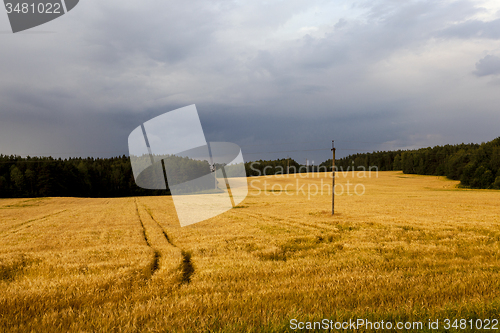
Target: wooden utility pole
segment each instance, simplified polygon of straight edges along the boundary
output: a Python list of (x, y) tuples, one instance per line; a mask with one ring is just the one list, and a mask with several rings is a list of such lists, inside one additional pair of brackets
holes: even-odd
[(211, 167), (212, 171), (214, 175), (215, 185), (215, 189), (219, 188), (218, 187), (218, 182), (216, 176), (217, 171), (216, 170), (215, 164), (212, 164)]
[(332, 140), (332, 149), (331, 149), (333, 153), (332, 162), (332, 217), (334, 214), (334, 207), (335, 189), (335, 153), (334, 140)]

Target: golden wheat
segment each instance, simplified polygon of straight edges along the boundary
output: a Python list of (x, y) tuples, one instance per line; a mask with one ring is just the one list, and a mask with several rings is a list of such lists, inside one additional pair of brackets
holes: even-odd
[(259, 177), (249, 179), (250, 193), (238, 207), (211, 219), (181, 229), (170, 197), (149, 197), (106, 199), (64, 198), (11, 199), (0, 200), (0, 326), (4, 331), (72, 331), (247, 332), (287, 331), (290, 319), (307, 320), (359, 318), (421, 320), (439, 317), (497, 317), (500, 310), (500, 191), (458, 189), (455, 182), (439, 177), (407, 175), (397, 172), (338, 173), (339, 194), (336, 198), (336, 214), (331, 216), (330, 175), (322, 174)]

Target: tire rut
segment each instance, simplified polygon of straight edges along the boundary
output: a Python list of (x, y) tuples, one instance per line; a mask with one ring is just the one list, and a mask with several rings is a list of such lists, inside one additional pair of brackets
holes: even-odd
[(161, 230), (164, 236), (168, 243), (177, 248), (178, 247), (174, 244), (173, 243), (164, 229), (159, 222), (155, 219), (150, 210), (146, 205), (143, 205), (143, 206), (145, 210), (151, 218), (158, 226)]
[(143, 204), (145, 210), (154, 222), (155, 222), (162, 232), (165, 239), (170, 244), (181, 251), (182, 261), (178, 269), (181, 271), (181, 279), (180, 284), (190, 284), (192, 275), (196, 272), (192, 260), (192, 255), (191, 251), (187, 251), (180, 248), (176, 245), (172, 241), (165, 230), (158, 221), (153, 215), (150, 210), (147, 206)]
[[(10, 230), (10, 233), (16, 233), (20, 231), (25, 225), (35, 222), (43, 220), (50, 217), (55, 216), (67, 211), (67, 209), (59, 211), (58, 212), (46, 215), (41, 217), (28, 220), (9, 227), (7, 229), (0, 231), (0, 234), (4, 234), (9, 232)], [(12, 230), (15, 229), (17, 230)]]
[(159, 263), (161, 255), (159, 251), (153, 247), (147, 235), (147, 233), (146, 228), (142, 219), (139, 212), (139, 208), (138, 206), (137, 199), (134, 200), (134, 201), (136, 208), (136, 213), (142, 228), (142, 232), (143, 238), (148, 247), (149, 247), (153, 250), (154, 254), (153, 258), (149, 266), (149, 268), (151, 276), (153, 276), (159, 269)]

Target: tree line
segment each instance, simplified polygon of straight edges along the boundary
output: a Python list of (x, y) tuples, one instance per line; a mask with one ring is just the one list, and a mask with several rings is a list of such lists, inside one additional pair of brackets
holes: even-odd
[(159, 195), (166, 194), (166, 190), (146, 190), (137, 186), (133, 176), (130, 160), (127, 156), (108, 158), (81, 158), (57, 159), (50, 157), (25, 157), (0, 155), (0, 197), (37, 197), (60, 196), (89, 197), (117, 197), (126, 196)]
[[(447, 145), (424, 148), (413, 150), (404, 150), (354, 154), (344, 158), (336, 160), (336, 166), (342, 170), (356, 170), (360, 167), (368, 168), (375, 165), (381, 172), (390, 170), (401, 171), (406, 174), (414, 174), (444, 176), (454, 180), (459, 180), (462, 187), (486, 189), (500, 189), (500, 137), (486, 143), (476, 144), (472, 143), (468, 144)], [(331, 168), (332, 159), (330, 159), (320, 164)]]
[(47, 197), (51, 196), (68, 197), (115, 197), (157, 195), (169, 195), (170, 191), (162, 166), (175, 171), (169, 173), (169, 181), (172, 186), (176, 185), (176, 192), (190, 192), (214, 190), (214, 182), (205, 177), (194, 183), (188, 181), (202, 177), (211, 173), (210, 164), (206, 161), (195, 160), (185, 157), (169, 156), (152, 164), (149, 154), (143, 159), (148, 163), (141, 163), (141, 159), (134, 161), (141, 172), (136, 181), (134, 177), (131, 161), (128, 156), (105, 158), (81, 158), (57, 159), (50, 157), (25, 157), (0, 155), (0, 197), (6, 198), (25, 197)]
[[(136, 181), (133, 174), (130, 158), (126, 156), (107, 158), (78, 158), (58, 159), (50, 157), (25, 157), (0, 155), (0, 197), (5, 198), (30, 197), (116, 197), (158, 195), (171, 195), (167, 182), (166, 189), (160, 189), (165, 186), (162, 165), (156, 162), (143, 170)], [(176, 157), (170, 156), (164, 159), (165, 167), (179, 172), (170, 172), (170, 183), (177, 186), (176, 191), (182, 190), (179, 185), (211, 173), (208, 162), (195, 160), (184, 157)], [(247, 176), (269, 175), (283, 172), (290, 164), (290, 173), (301, 172), (306, 172), (305, 167), (298, 171), (301, 167), (296, 161), (283, 159), (274, 161), (260, 161), (244, 163)], [(213, 181), (195, 182), (200, 187), (193, 190), (204, 191), (210, 191), (214, 189)], [(225, 169), (228, 177), (241, 176), (239, 172), (234, 172), (235, 166), (228, 165)], [(143, 161), (136, 158), (135, 163), (142, 169), (141, 164), (150, 165), (150, 157), (146, 156)], [(191, 192), (193, 188), (185, 188), (186, 192)], [(216, 165), (217, 169), (223, 165)]]
[(290, 158), (285, 159), (269, 160), (259, 160), (245, 163), (245, 170), (248, 177), (254, 177), (258, 176), (294, 173), (306, 172), (306, 167), (301, 165), (294, 160)]
[[(0, 155), (0, 198), (63, 196), (86, 197), (113, 197), (155, 195), (170, 195), (168, 188), (154, 190), (142, 188), (136, 185), (129, 156), (106, 158), (79, 158), (57, 159), (50, 157), (25, 157)], [(459, 180), (462, 187), (500, 189), (500, 137), (487, 143), (448, 145), (409, 150), (404, 150), (355, 154), (336, 160), (336, 167), (341, 170), (357, 170), (361, 167), (365, 168), (376, 167), (381, 171), (391, 170), (402, 171), (407, 174), (414, 174), (444, 176), (454, 180)], [(311, 172), (331, 170), (331, 158), (317, 166), (304, 166), (291, 159), (263, 160), (244, 163), (247, 177), (278, 174)], [(174, 161), (183, 170), (195, 170), (198, 176), (209, 172), (209, 164), (184, 158)], [(182, 176), (179, 181), (189, 180)]]

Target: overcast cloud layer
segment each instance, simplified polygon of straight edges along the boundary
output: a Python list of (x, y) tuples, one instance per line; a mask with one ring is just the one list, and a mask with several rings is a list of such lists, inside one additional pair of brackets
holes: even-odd
[(24, 155), (81, 156), (112, 156), (127, 154), (127, 136), (135, 127), (155, 116), (182, 106), (196, 103), (208, 141), (231, 141), (243, 147), (246, 160), (266, 159), (290, 156), (304, 164), (306, 158), (320, 162), (330, 157), (330, 141), (335, 138), (339, 157), (360, 151), (416, 148), (441, 144), (488, 141), (500, 136), (500, 3), (496, 1), (398, 1), (384, 0), (363, 2), (310, 0), (264, 1), (193, 0), (189, 1), (81, 0), (75, 9), (58, 19), (22, 33), (11, 34), (6, 12), (0, 15), (0, 153)]

